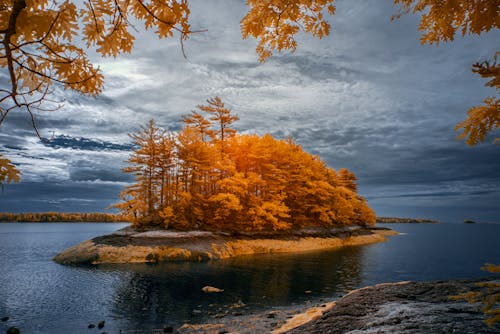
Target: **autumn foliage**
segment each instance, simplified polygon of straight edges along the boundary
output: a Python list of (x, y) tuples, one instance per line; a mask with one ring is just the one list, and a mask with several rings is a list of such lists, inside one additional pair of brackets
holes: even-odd
[(11, 161), (5, 158), (0, 154), (0, 187), (3, 192), (4, 185), (5, 183), (18, 182), (19, 182), (20, 178), (20, 172), (15, 165), (10, 162)]
[(157, 126), (153, 120), (136, 133), (131, 135), (136, 147), (128, 161), (129, 165), (124, 171), (135, 175), (136, 181), (121, 193), (122, 202), (115, 206), (136, 226), (159, 226), (176, 229), (243, 230), (281, 230), (311, 226), (329, 227), (354, 224), (363, 225), (375, 224), (375, 216), (362, 197), (357, 194), (355, 175), (344, 168), (337, 172), (328, 166), (317, 156), (310, 155), (291, 139), (279, 140), (268, 134), (263, 136), (237, 134), (231, 124), (237, 119), (217, 96), (183, 118), (185, 126), (178, 134), (169, 133)]

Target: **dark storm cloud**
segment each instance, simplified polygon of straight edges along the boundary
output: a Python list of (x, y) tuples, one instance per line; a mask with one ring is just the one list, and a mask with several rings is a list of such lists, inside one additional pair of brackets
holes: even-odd
[(73, 181), (101, 181), (124, 182), (129, 182), (133, 181), (133, 177), (131, 175), (123, 173), (119, 168), (110, 168), (110, 164), (102, 163), (90, 160), (77, 160), (72, 163), (69, 167), (69, 179)]
[(44, 146), (55, 148), (69, 148), (79, 150), (84, 150), (99, 151), (108, 150), (129, 151), (133, 148), (133, 144), (118, 144), (114, 143), (91, 138), (77, 137), (73, 137), (65, 135), (59, 135), (49, 139), (41, 139)]
[(0, 194), (0, 211), (7, 212), (45, 212), (50, 211), (73, 212), (91, 212), (99, 208), (99, 212), (118, 201), (117, 195), (123, 187), (123, 184), (113, 183), (90, 183), (66, 181), (57, 183), (45, 182), (22, 182), (16, 185), (6, 185), (4, 193)]

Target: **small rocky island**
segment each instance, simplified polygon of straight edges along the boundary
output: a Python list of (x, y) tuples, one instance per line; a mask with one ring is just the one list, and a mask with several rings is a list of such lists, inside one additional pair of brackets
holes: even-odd
[(81, 243), (58, 254), (53, 260), (63, 264), (82, 264), (181, 261), (197, 261), (226, 258), (241, 255), (286, 252), (308, 251), (384, 241), (386, 235), (395, 233), (388, 229), (375, 228), (375, 214), (358, 192), (355, 174), (344, 168), (334, 170), (318, 157), (308, 153), (291, 138), (277, 139), (268, 134), (262, 136), (238, 133), (231, 124), (238, 119), (224, 104), (220, 98), (214, 97), (183, 118), (184, 128), (175, 135), (161, 128), (152, 120), (130, 137), (134, 140), (133, 149), (124, 172), (134, 175), (135, 181), (120, 193), (121, 202), (115, 205), (124, 219), (132, 223), (131, 227)]
[(372, 243), (386, 241), (386, 236), (398, 234), (392, 230), (378, 227), (349, 226), (344, 227), (325, 229), (319, 228), (308, 228), (277, 233), (273, 232), (247, 232), (231, 233), (203, 231), (189, 231), (185, 232), (166, 230), (137, 230), (131, 227), (126, 227), (111, 234), (94, 238), (83, 242), (56, 255), (54, 259), (57, 263), (64, 264), (140, 263), (148, 263), (174, 261), (200, 261), (227, 258), (242, 255), (309, 251)]

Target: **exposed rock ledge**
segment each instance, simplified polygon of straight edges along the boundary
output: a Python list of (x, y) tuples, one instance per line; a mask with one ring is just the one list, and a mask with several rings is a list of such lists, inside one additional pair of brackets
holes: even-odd
[(385, 241), (387, 235), (398, 234), (390, 229), (353, 226), (344, 228), (328, 229), (321, 229), (313, 228), (278, 234), (266, 233), (254, 234), (240, 233), (236, 235), (204, 231), (177, 232), (165, 230), (136, 231), (129, 227), (119, 230), (114, 233), (85, 241), (62, 252), (54, 257), (54, 261), (63, 264), (139, 263), (175, 261), (198, 261), (227, 258), (241, 255), (309, 251), (355, 245), (366, 244)]
[(332, 305), (322, 314), (308, 319), (309, 321), (297, 327), (297, 323), (293, 323), (293, 319), (272, 334), (286, 334), (303, 333), (318, 334), (329, 333), (334, 334), (349, 333), (353, 334), (386, 333), (406, 333), (410, 334), (425, 333), (434, 333), (483, 334), (500, 333), (500, 323), (493, 327), (488, 327), (483, 321), (486, 317), (481, 311), (481, 304), (470, 304), (464, 301), (458, 301), (450, 300), (450, 296), (472, 290), (477, 290), (476, 281), (456, 280), (458, 281), (385, 283), (352, 291), (341, 299)]
[(354, 290), (338, 300), (327, 303), (321, 302), (313, 307), (305, 305), (299, 308), (276, 308), (262, 312), (237, 316), (228, 316), (221, 319), (212, 319), (203, 324), (186, 324), (176, 330), (177, 334), (216, 334), (221, 333), (260, 334), (264, 333), (281, 334), (393, 334), (397, 333), (414, 334), (443, 334), (447, 333), (466, 334), (487, 334), (500, 333), (500, 324), (489, 328), (483, 321), (486, 317), (481, 311), (481, 304), (470, 304), (464, 301), (449, 300), (449, 296), (472, 290), (477, 290), (476, 280), (453, 280), (451, 281), (386, 283)]

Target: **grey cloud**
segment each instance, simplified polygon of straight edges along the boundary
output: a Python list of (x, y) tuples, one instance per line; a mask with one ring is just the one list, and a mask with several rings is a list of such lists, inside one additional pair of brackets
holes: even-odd
[(81, 137), (73, 137), (65, 135), (59, 135), (49, 139), (42, 139), (42, 142), (45, 146), (55, 148), (70, 148), (80, 150), (86, 150), (97, 151), (108, 150), (129, 151), (133, 148), (133, 144), (118, 144), (106, 141), (96, 139)]
[(57, 183), (47, 182), (40, 183), (28, 182), (22, 182), (16, 185), (6, 185), (4, 193), (0, 194), (0, 211), (7, 212), (43, 212), (50, 211), (73, 212), (86, 212), (101, 211), (118, 201), (117, 195), (124, 185), (120, 184), (94, 183), (82, 183), (66, 181)]

